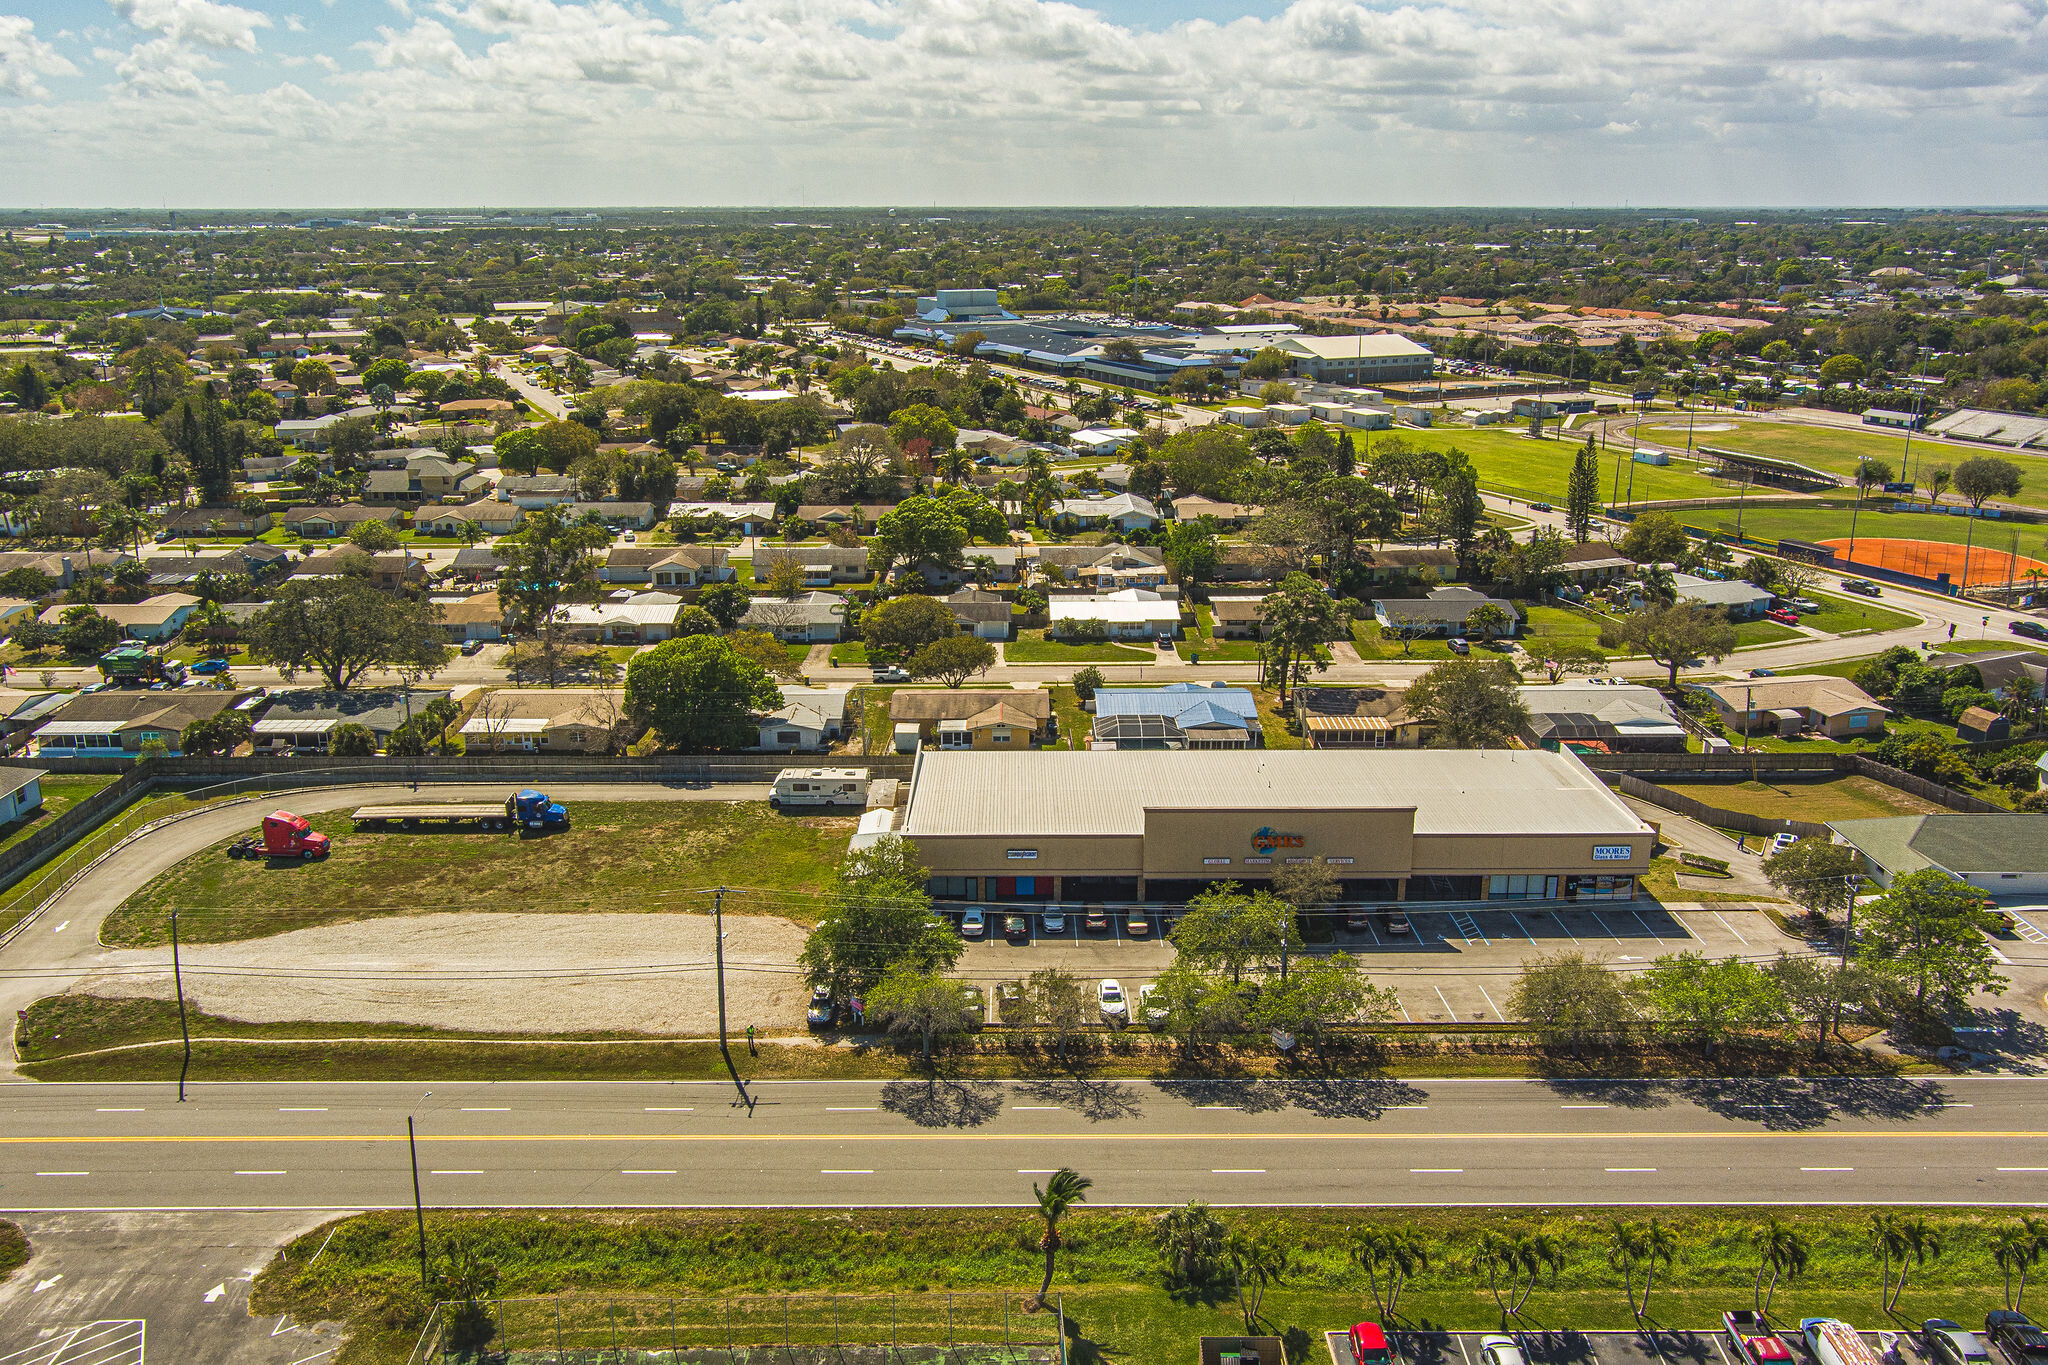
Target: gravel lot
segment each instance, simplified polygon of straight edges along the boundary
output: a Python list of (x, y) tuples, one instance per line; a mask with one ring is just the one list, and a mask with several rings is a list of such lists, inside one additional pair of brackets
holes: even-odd
[[(258, 1022), (313, 1020), (340, 1023), (394, 1023), (495, 1032), (643, 1031), (668, 1035), (715, 1032), (717, 1018), (710, 917), (692, 914), (520, 914), (441, 914), (324, 926), (244, 943), (187, 947), (181, 955), (187, 998), (208, 1013)], [(728, 1012), (734, 1030), (801, 1028), (808, 989), (792, 968), (805, 931), (785, 919), (748, 915), (725, 919)], [(173, 980), (163, 950), (116, 951), (73, 989), (104, 995), (174, 998)], [(290, 977), (268, 974), (289, 967)]]

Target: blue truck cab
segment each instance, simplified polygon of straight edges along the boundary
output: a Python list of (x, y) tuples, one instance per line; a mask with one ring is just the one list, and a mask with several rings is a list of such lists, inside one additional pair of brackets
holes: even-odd
[(569, 820), (565, 807), (558, 803), (551, 802), (545, 794), (535, 789), (522, 789), (507, 799), (507, 815), (518, 823), (522, 831), (538, 831), (568, 827)]

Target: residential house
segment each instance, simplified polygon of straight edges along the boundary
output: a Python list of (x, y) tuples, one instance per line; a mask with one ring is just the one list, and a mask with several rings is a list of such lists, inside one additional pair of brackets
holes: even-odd
[(343, 418), (342, 413), (328, 413), (315, 418), (281, 420), (275, 424), (275, 433), (278, 439), (303, 451), (322, 452), (327, 450), (331, 441), (331, 428)]
[(1191, 522), (1205, 516), (1210, 517), (1227, 527), (1239, 527), (1260, 513), (1261, 509), (1256, 506), (1220, 501), (1199, 496), (1191, 495), (1175, 499), (1172, 506), (1173, 517), (1179, 522)]
[(625, 601), (607, 601), (594, 604), (568, 604), (556, 608), (556, 619), (567, 638), (589, 642), (621, 644), (655, 643), (671, 638), (680, 607), (678, 600), (661, 594), (652, 594), (655, 600), (644, 601), (636, 597)]
[[(171, 592), (156, 595), (134, 604), (102, 603), (94, 604), (94, 610), (120, 626), (128, 638), (151, 642), (167, 640), (178, 632), (202, 600), (187, 593)], [(59, 603), (43, 611), (40, 620), (47, 625), (61, 628), (64, 614), (80, 605), (75, 603)]]
[(163, 521), (163, 528), (180, 537), (255, 536), (268, 531), (273, 523), (272, 514), (266, 510), (250, 514), (234, 505), (180, 507), (167, 514)]
[(296, 579), (311, 579), (335, 577), (345, 574), (369, 575), (372, 556), (366, 551), (351, 544), (307, 556), (291, 566), (289, 577)]
[(113, 690), (77, 695), (55, 710), (31, 732), (37, 756), (45, 760), (94, 757), (138, 757), (146, 746), (161, 744), (169, 756), (180, 754), (182, 731), (196, 720), (208, 719), (251, 694), (196, 688), (161, 691)]
[(559, 505), (571, 521), (594, 515), (609, 527), (643, 530), (652, 529), (656, 520), (654, 504), (643, 501), (573, 501)]
[(286, 529), (305, 537), (328, 538), (344, 535), (364, 521), (378, 521), (395, 526), (400, 514), (395, 507), (369, 507), (355, 502), (335, 507), (299, 506), (288, 508), (285, 513)]
[(736, 531), (748, 536), (766, 534), (778, 521), (774, 502), (693, 502), (672, 502), (669, 507), (670, 520), (700, 521), (716, 516), (725, 518)]
[(1370, 686), (1358, 687), (1303, 686), (1296, 689), (1294, 697), (1298, 725), (1309, 748), (1416, 748), (1422, 744), (1425, 728), (1423, 722), (1405, 709), (1405, 691)]
[(371, 504), (390, 504), (409, 506), (420, 500), (405, 468), (372, 470), (366, 477), (362, 495), (365, 502)]
[[(1520, 623), (1513, 603), (1464, 587), (1438, 587), (1422, 598), (1374, 599), (1373, 616), (1383, 629), (1414, 629), (1425, 635), (1442, 636), (1514, 636)], [(1507, 625), (1482, 629), (1470, 625), (1472, 614), (1489, 604), (1505, 613)]]
[(189, 586), (208, 574), (224, 577), (243, 577), (258, 582), (283, 572), (291, 555), (286, 548), (257, 542), (223, 553), (160, 555), (146, 556), (143, 562), (149, 574), (148, 585), (153, 590), (168, 590)]
[(41, 808), (43, 798), (40, 781), (48, 774), (44, 771), (30, 768), (0, 767), (0, 828), (32, 816)]
[(373, 585), (388, 590), (425, 584), (429, 575), (427, 562), (424, 556), (406, 549), (376, 554), (370, 559), (370, 578)]
[(964, 588), (943, 600), (952, 612), (962, 632), (990, 641), (1004, 641), (1010, 638), (1012, 618), (1012, 604), (1000, 595), (972, 588)]
[(12, 750), (25, 741), (25, 734), (73, 698), (73, 693), (54, 691), (30, 691), (11, 688), (0, 688), (0, 749)]
[(573, 503), (581, 497), (578, 479), (563, 475), (528, 475), (524, 476), (506, 476), (498, 482), (496, 498), (530, 510)]
[(1287, 554), (1273, 547), (1242, 542), (1225, 541), (1218, 544), (1216, 562), (1210, 578), (1217, 583), (1262, 584), (1279, 582), (1295, 564)]
[(450, 579), (478, 585), (488, 582), (496, 582), (503, 574), (509, 563), (497, 550), (481, 546), (467, 546), (457, 552), (448, 567), (446, 576)]
[(817, 545), (774, 546), (764, 544), (755, 548), (752, 571), (757, 582), (767, 582), (778, 564), (787, 561), (795, 563), (803, 575), (802, 581), (807, 587), (866, 581), (871, 578), (866, 547), (859, 546), (846, 547), (826, 544)]
[(923, 745), (955, 749), (1027, 749), (1054, 737), (1051, 693), (1040, 690), (899, 689), (890, 696), (891, 721), (898, 727), (915, 725)]
[(1455, 549), (1434, 547), (1393, 547), (1359, 551), (1355, 561), (1370, 586), (1418, 586), (1433, 578), (1444, 583), (1460, 578), (1459, 563)]
[(1255, 597), (1211, 597), (1212, 633), (1218, 639), (1262, 639), (1264, 632), (1263, 599)]
[(387, 744), (393, 732), (433, 701), (450, 697), (447, 690), (368, 689), (339, 691), (319, 690), (273, 692), (267, 707), (253, 726), (252, 745), (256, 754), (328, 753), (334, 733), (342, 724), (355, 724), (371, 731), (380, 750)]
[(809, 504), (797, 506), (795, 513), (797, 519), (812, 527), (843, 527), (862, 534), (871, 533), (880, 518), (896, 510), (893, 504)]
[[(1079, 454), (1091, 456), (1112, 455), (1125, 446), (1139, 440), (1139, 433), (1133, 429), (1120, 427), (1101, 428), (1095, 427), (1083, 427), (1071, 431), (1067, 443), (1070, 449)], [(1067, 420), (1054, 419), (1057, 426), (1073, 420), (1070, 415), (1062, 414)]]
[(1580, 588), (1594, 588), (1635, 573), (1639, 569), (1635, 562), (1617, 553), (1612, 545), (1598, 540), (1583, 545), (1567, 543), (1564, 547), (1564, 559), (1557, 571), (1557, 581), (1577, 584)]
[(12, 630), (23, 621), (33, 618), (37, 615), (37, 603), (26, 599), (0, 597), (0, 636), (11, 634)]
[(739, 623), (743, 629), (768, 631), (781, 641), (795, 643), (830, 643), (840, 640), (845, 624), (846, 603), (843, 598), (824, 592), (815, 591), (788, 599), (756, 597)]
[(1566, 682), (1557, 684), (1523, 686), (1519, 694), (1530, 715), (1520, 734), (1531, 747), (1558, 750), (1621, 752), (1685, 752), (1688, 734), (1661, 692), (1651, 686)]
[(491, 421), (497, 418), (511, 415), (515, 409), (513, 403), (508, 400), (487, 397), (454, 400), (440, 405), (437, 410), (440, 415), (452, 420)]
[(782, 685), (781, 690), (784, 705), (759, 717), (759, 739), (755, 749), (772, 752), (819, 751), (845, 736), (851, 689)]
[[(1027, 547), (1024, 554), (1034, 557), (1038, 572), (1057, 583), (1079, 584), (1098, 589), (1107, 581), (1112, 589), (1136, 586), (1156, 586), (1166, 581), (1162, 552), (1157, 547), (1113, 545), (1050, 545)], [(1150, 584), (1124, 580), (1156, 574), (1156, 581)]]
[(1069, 519), (1082, 530), (1111, 528), (1123, 531), (1156, 529), (1160, 522), (1158, 510), (1150, 500), (1133, 494), (1125, 493), (1107, 497), (1068, 498), (1057, 501), (1053, 507), (1054, 520)]
[(472, 640), (497, 641), (504, 638), (505, 610), (496, 591), (489, 591), (463, 597), (433, 599), (441, 611), (440, 624), (449, 638), (458, 645)]
[(597, 575), (604, 583), (651, 584), (659, 588), (686, 588), (733, 579), (737, 575), (729, 563), (727, 550), (720, 547), (696, 546), (650, 546), (631, 545), (612, 547)]
[(1248, 689), (1181, 682), (1157, 688), (1101, 688), (1095, 693), (1093, 739), (1098, 747), (1106, 745), (1121, 749), (1181, 749), (1262, 747), (1264, 741), (1255, 698)]
[[(261, 484), (293, 478), (295, 467), (302, 454), (294, 453), (275, 456), (246, 456), (242, 462), (242, 473), (244, 481), (250, 484)], [(322, 461), (324, 467), (328, 461)], [(196, 509), (181, 509), (188, 511)]]
[(1789, 737), (1808, 730), (1835, 739), (1859, 737), (1880, 732), (1890, 711), (1849, 680), (1821, 675), (1808, 677), (1780, 677), (1701, 685), (1723, 725), (1746, 734), (1764, 728)]
[(82, 551), (75, 563), (72, 554), (22, 551), (0, 551), (0, 575), (20, 569), (30, 569), (51, 579), (59, 589), (72, 587), (78, 572), (84, 571), (89, 553), (93, 566), (118, 565), (118, 560), (125, 557)]
[[(1680, 603), (1722, 608), (1730, 621), (1756, 619), (1770, 609), (1776, 594), (1739, 579), (1718, 580), (1673, 572), (1672, 581)], [(1641, 594), (1632, 597), (1632, 607), (1641, 605)]]
[(1975, 654), (1941, 652), (1929, 655), (1926, 662), (1929, 667), (1948, 672), (1967, 667), (1975, 669), (1984, 688), (2002, 701), (2016, 689), (2036, 700), (2048, 694), (2048, 654), (2027, 650), (1996, 650)]
[(413, 520), (419, 532), (437, 536), (452, 537), (461, 535), (463, 522), (475, 523), (486, 535), (511, 535), (529, 510), (515, 503), (486, 498), (465, 505), (422, 507)]
[(947, 565), (928, 560), (918, 562), (912, 570), (932, 586), (942, 587), (978, 584), (976, 560), (986, 559), (988, 563), (979, 567), (985, 570), (991, 583), (1015, 583), (1019, 577), (1021, 552), (1016, 547), (969, 545), (962, 550), (959, 563)]
[(1836, 839), (1859, 853), (1865, 873), (1881, 887), (1889, 887), (1898, 875), (1933, 869), (1988, 895), (2037, 897), (2048, 890), (2048, 814), (1942, 812), (1905, 816), (1827, 822)]
[(1179, 636), (1181, 625), (1179, 600), (1162, 598), (1159, 593), (1138, 589), (1129, 589), (1109, 594), (1080, 597), (1057, 597), (1048, 602), (1051, 619), (1050, 633), (1058, 637), (1073, 633), (1078, 622), (1101, 622), (1112, 638), (1143, 639)]
[(635, 728), (625, 718), (621, 689), (536, 688), (532, 689), (494, 689), (483, 694), (459, 730), (468, 752), (541, 752), (599, 754), (613, 752), (632, 739)]

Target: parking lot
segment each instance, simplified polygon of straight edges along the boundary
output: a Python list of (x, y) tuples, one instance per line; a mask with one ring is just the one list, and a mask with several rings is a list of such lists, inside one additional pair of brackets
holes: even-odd
[[(1333, 944), (1310, 944), (1299, 951), (1310, 955), (1335, 948), (1353, 954), (1370, 980), (1397, 991), (1402, 1017), (1410, 1023), (1499, 1022), (1505, 997), (1525, 961), (1568, 950), (1625, 968), (1670, 953), (1694, 950), (1710, 957), (1772, 958), (1779, 950), (1803, 951), (1759, 912), (1724, 907), (1672, 912), (1650, 899), (1571, 906), (1553, 902), (1496, 907), (1403, 905), (1410, 933), (1392, 934), (1380, 913), (1367, 914), (1360, 930), (1338, 929)], [(1132, 995), (1174, 960), (1161, 906), (1106, 907), (1104, 929), (1089, 931), (1079, 907), (1000, 905), (988, 906), (984, 937), (968, 941), (958, 970), (965, 979), (987, 986), (1020, 978), (1043, 967), (1058, 967), (1086, 980), (1115, 977)], [(1013, 941), (1003, 933), (1004, 920), (1014, 914), (1026, 919), (1026, 937)], [(1048, 932), (1042, 918), (1048, 908), (1065, 915), (1060, 932)], [(1129, 931), (1133, 913), (1145, 924), (1141, 936)]]
[[(1568, 1329), (1507, 1332), (1529, 1365), (1742, 1365), (1721, 1331), (1658, 1330), (1651, 1335), (1634, 1331), (1580, 1331)], [(1470, 1332), (1401, 1332), (1392, 1340), (1396, 1360), (1403, 1365), (1482, 1365), (1481, 1339), (1502, 1334)], [(1346, 1331), (1326, 1332), (1326, 1342), (1333, 1365), (1357, 1365)], [(1813, 1361), (1795, 1330), (1781, 1333), (1796, 1363)], [(1900, 1337), (1898, 1360), (1914, 1362), (1924, 1359), (1908, 1337)], [(1890, 1333), (1862, 1333), (1873, 1348), (1882, 1350)]]

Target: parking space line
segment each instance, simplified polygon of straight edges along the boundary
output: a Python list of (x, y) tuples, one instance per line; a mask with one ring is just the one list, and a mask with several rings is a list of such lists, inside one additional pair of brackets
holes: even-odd
[(1639, 911), (1631, 909), (1630, 913), (1653, 939), (1661, 945), (1665, 941), (1648, 924), (1643, 918)]
[(1515, 912), (1509, 911), (1510, 917), (1528, 940), (1532, 947), (1537, 943), (1532, 933)]
[(86, 1177), (90, 1175), (90, 1171), (38, 1171), (34, 1173), (37, 1177), (44, 1178), (79, 1177)]
[(1475, 982), (1475, 984), (1495, 1014), (1497, 1018), (1505, 1022), (1506, 1017), (1497, 1004), (1486, 990), (1483, 984)]
[(1620, 936), (1615, 933), (1598, 910), (1591, 910), (1587, 912), (1592, 916), (1603, 931), (1608, 933), (1611, 938), (1618, 943), (1621, 942)]
[(1411, 1023), (1415, 1022), (1412, 1015), (1408, 1010), (1404, 1002), (1401, 1001), (1397, 991), (1397, 1004), (1401, 1009), (1405, 1022)]
[(1749, 946), (1749, 941), (1717, 910), (1711, 912), (1718, 921), (1745, 947)]
[(1442, 1002), (1451, 1022), (1457, 1022), (1457, 1016), (1454, 1009), (1450, 1006), (1440, 987), (1432, 986)]
[(1721, 1345), (1717, 1334), (1712, 1334), (1707, 1338), (1714, 1344), (1717, 1355), (1721, 1361), (1721, 1365), (1732, 1365)]
[(1465, 1347), (1462, 1334), (1458, 1334), (1453, 1337), (1457, 1342), (1459, 1346), (1461, 1357), (1464, 1361), (1465, 1365), (1471, 1365), (1470, 1356)]

